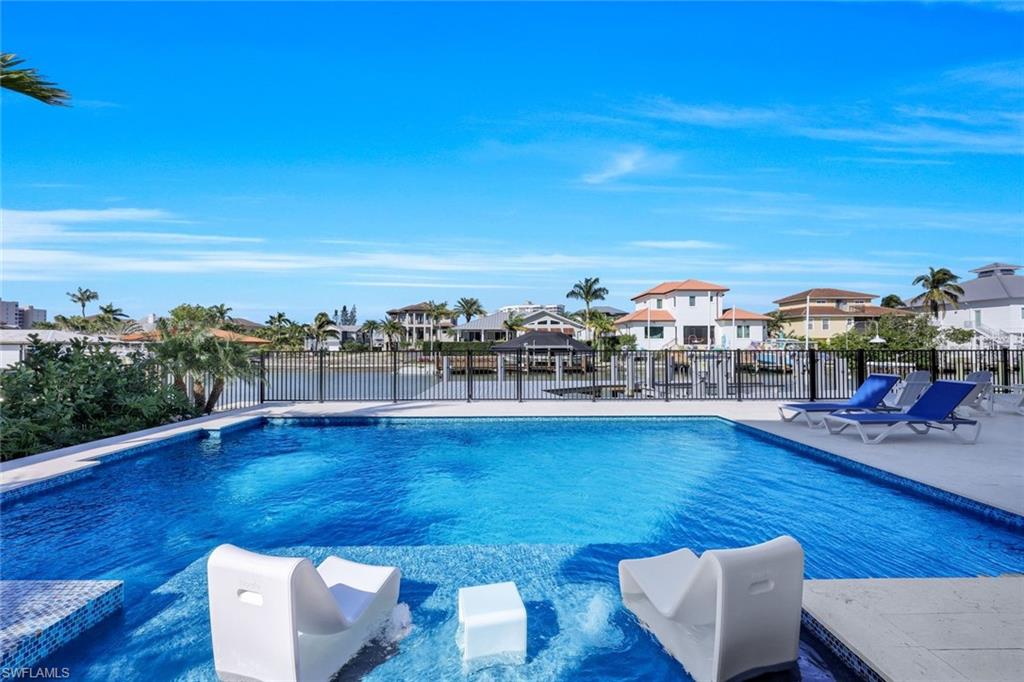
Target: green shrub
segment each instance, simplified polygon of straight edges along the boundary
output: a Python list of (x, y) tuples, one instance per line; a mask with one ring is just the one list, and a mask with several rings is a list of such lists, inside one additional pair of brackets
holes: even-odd
[[(494, 343), (490, 342), (435, 342), (434, 346), (434, 350), (448, 354), (452, 353), (469, 351), (478, 352), (485, 352), (490, 351)], [(424, 345), (424, 350), (430, 350), (430, 344)]]
[(154, 360), (141, 354), (122, 357), (105, 348), (91, 347), (79, 340), (67, 346), (36, 341), (28, 349), (26, 359), (0, 373), (0, 456), (5, 461), (31, 454), (126, 433), (196, 416), (196, 412), (185, 395), (166, 385)]

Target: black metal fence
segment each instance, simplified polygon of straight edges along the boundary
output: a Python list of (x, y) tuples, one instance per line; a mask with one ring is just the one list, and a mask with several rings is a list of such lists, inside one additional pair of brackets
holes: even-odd
[(229, 381), (216, 408), (222, 410), (275, 401), (552, 400), (827, 400), (847, 398), (870, 373), (898, 374), (903, 377), (916, 370), (927, 370), (932, 379), (964, 379), (973, 371), (990, 371), (996, 385), (1024, 384), (1024, 350), (866, 350), (850, 351), (720, 350), (606, 351), (561, 352), (524, 349), (505, 353), (470, 351), (457, 352), (395, 351), (357, 352), (338, 351), (264, 352), (255, 360), (257, 379)]

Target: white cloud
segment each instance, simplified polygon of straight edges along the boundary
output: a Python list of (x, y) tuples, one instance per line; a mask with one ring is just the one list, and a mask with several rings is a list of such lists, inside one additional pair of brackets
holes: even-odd
[(666, 240), (662, 241), (654, 240), (637, 241), (629, 242), (629, 246), (644, 248), (676, 250), (693, 250), (726, 249), (731, 247), (725, 244), (714, 242), (698, 240)]
[(0, 220), (3, 224), (3, 242), (8, 243), (41, 243), (64, 242), (68, 240), (105, 242), (109, 241), (175, 244), (202, 243), (247, 243), (262, 242), (262, 238), (227, 235), (146, 230), (100, 229), (90, 229), (90, 226), (100, 226), (113, 224), (190, 224), (190, 221), (181, 219), (162, 209), (120, 208), (94, 209), (25, 210), (9, 209), (0, 210)]
[(619, 179), (625, 176), (643, 172), (648, 173), (665, 171), (670, 169), (676, 162), (676, 157), (669, 155), (652, 153), (645, 149), (639, 148), (613, 154), (611, 159), (597, 171), (582, 175), (581, 182), (590, 185), (602, 185)]
[(769, 125), (782, 123), (792, 116), (791, 110), (787, 108), (746, 107), (711, 104), (690, 104), (678, 103), (667, 97), (654, 97), (643, 100), (632, 112), (642, 117), (679, 123), (720, 128), (737, 128)]

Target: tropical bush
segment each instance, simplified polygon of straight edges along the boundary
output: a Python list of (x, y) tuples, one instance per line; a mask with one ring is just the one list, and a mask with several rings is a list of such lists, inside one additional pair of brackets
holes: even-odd
[(931, 349), (939, 347), (945, 339), (945, 332), (935, 325), (927, 314), (912, 315), (884, 314), (878, 320), (877, 328), (873, 323), (862, 330), (854, 329), (822, 341), (817, 342), (818, 348), (825, 350), (843, 350), (870, 349), (876, 347), (870, 341), (876, 333), (886, 341), (880, 347), (884, 349), (899, 350)]
[(31, 454), (130, 432), (196, 416), (197, 411), (183, 393), (165, 384), (154, 360), (140, 353), (122, 357), (107, 349), (74, 342), (69, 345), (39, 342), (37, 338), (28, 349), (26, 359), (3, 371), (0, 377), (0, 455), (4, 461)]

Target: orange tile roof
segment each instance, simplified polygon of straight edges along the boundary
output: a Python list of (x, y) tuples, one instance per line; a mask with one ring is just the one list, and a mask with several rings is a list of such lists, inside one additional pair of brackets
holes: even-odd
[[(211, 335), (221, 340), (230, 341), (251, 345), (263, 345), (272, 343), (269, 340), (220, 329), (210, 330)], [(127, 342), (153, 342), (161, 340), (159, 331), (151, 331), (149, 332), (140, 332), (122, 336), (121, 340)]]
[(837, 299), (871, 299), (878, 298), (878, 295), (874, 294), (830, 288), (813, 288), (772, 301), (777, 304), (800, 301), (805, 302), (808, 297), (812, 298)]
[(766, 321), (771, 319), (769, 316), (738, 308), (735, 309), (735, 317), (733, 314), (733, 308), (728, 308), (724, 309), (721, 315), (716, 319), (723, 321), (731, 321), (734, 319), (738, 321)]
[(649, 320), (653, 322), (674, 322), (675, 318), (669, 311), (662, 309), (649, 309), (650, 316), (648, 318), (648, 309), (640, 309), (614, 320), (614, 324), (619, 325), (634, 322), (646, 322)]
[(728, 288), (717, 284), (695, 279), (689, 279), (680, 281), (670, 281), (664, 282), (644, 292), (633, 297), (631, 300), (636, 300), (644, 296), (671, 293), (677, 291), (728, 291)]

